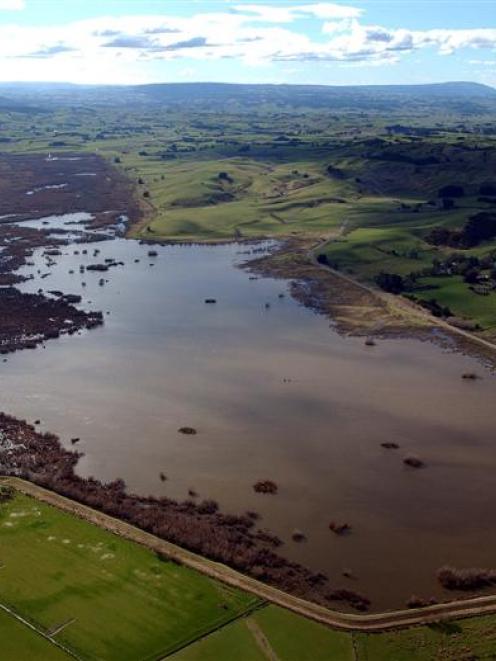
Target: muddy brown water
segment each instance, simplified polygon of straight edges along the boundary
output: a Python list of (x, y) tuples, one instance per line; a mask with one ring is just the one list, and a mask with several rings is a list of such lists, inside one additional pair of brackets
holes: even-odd
[[(154, 246), (158, 257), (148, 257), (149, 248), (134, 241), (119, 240), (65, 247), (55, 266), (47, 267), (39, 250), (23, 273), (36, 276), (21, 287), (27, 291), (58, 289), (83, 296), (83, 307), (108, 311), (103, 328), (48, 342), (45, 348), (13, 354), (1, 364), (1, 410), (29, 420), (42, 419), (42, 429), (57, 433), (68, 448), (72, 437), (82, 438), (77, 448), (85, 453), (78, 472), (107, 480), (123, 477), (131, 490), (186, 499), (191, 487), (203, 498), (216, 498), (223, 510), (238, 513), (254, 509), (262, 515), (261, 525), (282, 536), (285, 554), (329, 575), (332, 586), (345, 586), (370, 596), (374, 610), (403, 606), (409, 595), (448, 597), (436, 584), (435, 572), (441, 565), (496, 567), (496, 528), (492, 522), (496, 499), (496, 379), (468, 357), (449, 353), (430, 343), (408, 340), (386, 340), (368, 348), (362, 339), (342, 338), (329, 328), (329, 321), (291, 300), (287, 283), (266, 278), (254, 280), (234, 265), (248, 258), (246, 246)], [(108, 256), (125, 263), (106, 272), (79, 272), (79, 266), (102, 262)], [(273, 479), (280, 487), (276, 496), (253, 493), (252, 485), (259, 479)], [(339, 537), (328, 530), (330, 520), (351, 524), (351, 534)], [(402, 459), (410, 454), (424, 459), (427, 468), (417, 470), (403, 466)], [(485, 377), (477, 381), (462, 381), (461, 373), (474, 370)], [(290, 539), (295, 528), (304, 532), (308, 540), (299, 544)], [(176, 431), (183, 426), (195, 427), (199, 434), (185, 436)], [(382, 449), (381, 442), (397, 441), (399, 450)], [(355, 574), (353, 580), (340, 576), (345, 568)], [(205, 298), (216, 298), (217, 304), (205, 304)], [(102, 252), (93, 258), (94, 247)]]

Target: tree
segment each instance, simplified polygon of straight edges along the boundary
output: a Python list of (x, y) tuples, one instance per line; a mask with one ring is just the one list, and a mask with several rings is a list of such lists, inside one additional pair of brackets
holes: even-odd
[(398, 294), (402, 293), (405, 289), (405, 283), (401, 275), (392, 273), (381, 272), (375, 279), (377, 285), (383, 290), (394, 294)]
[(456, 198), (463, 197), (465, 193), (464, 194), (464, 189), (461, 185), (451, 184), (452, 185), (447, 185), (439, 189), (438, 193), (438, 197), (442, 198), (446, 197), (450, 198)]

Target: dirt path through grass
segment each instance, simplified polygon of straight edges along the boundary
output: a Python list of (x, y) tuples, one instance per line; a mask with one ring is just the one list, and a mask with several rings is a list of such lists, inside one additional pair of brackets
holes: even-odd
[(279, 658), (274, 651), (268, 640), (256, 621), (250, 618), (246, 619), (246, 625), (252, 634), (257, 644), (268, 661), (280, 661)]

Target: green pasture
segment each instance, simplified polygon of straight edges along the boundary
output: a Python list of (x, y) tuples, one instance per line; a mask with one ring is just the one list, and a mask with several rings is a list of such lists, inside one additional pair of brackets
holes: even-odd
[(0, 506), (0, 560), (1, 566), (0, 601), (45, 632), (58, 631), (54, 637), (84, 659), (104, 659), (129, 660), (158, 658), (223, 625), (256, 605), (258, 601), (251, 596), (225, 586), (189, 569), (161, 559), (143, 547), (120, 538), (86, 522), (23, 495), (17, 495), (13, 500)]

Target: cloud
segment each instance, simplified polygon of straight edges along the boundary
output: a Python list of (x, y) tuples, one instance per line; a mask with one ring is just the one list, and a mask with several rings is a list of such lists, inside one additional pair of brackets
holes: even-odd
[(276, 23), (289, 23), (303, 17), (314, 17), (320, 19), (344, 19), (357, 18), (362, 14), (364, 10), (356, 7), (327, 2), (316, 3), (284, 7), (271, 5), (255, 4), (242, 4), (234, 6), (231, 11), (242, 14), (254, 14), (253, 20)]
[(485, 60), (475, 59), (469, 61), (469, 64), (473, 65), (477, 65), (490, 66), (496, 67), (496, 59), (490, 60)]
[(253, 16), (250, 20), (256, 20), (264, 22), (283, 23), (288, 23), (294, 21), (294, 9), (290, 7), (277, 7), (268, 5), (254, 4), (244, 4), (235, 6), (231, 10), (232, 12), (244, 15)]
[[(228, 4), (225, 11), (200, 11), (182, 16), (165, 14), (99, 17), (67, 24), (38, 27), (16, 25), (0, 26), (0, 63), (25, 58), (57, 58), (57, 67), (61, 69), (62, 61), (73, 64), (75, 53), (78, 57), (78, 68), (86, 61), (94, 63), (105, 60), (108, 71), (115, 71), (114, 64), (123, 68), (153, 60), (184, 60), (187, 67), (194, 61), (207, 60), (236, 59), (246, 65), (259, 67), (281, 62), (332, 62), (369, 65), (392, 64), (422, 49), (432, 51), (444, 56), (470, 49), (481, 51), (481, 57), (494, 59), (492, 51), (496, 50), (496, 27), (414, 30), (406, 26), (394, 29), (368, 23), (364, 8), (333, 2), (277, 2), (264, 4), (253, 2)], [(0, 0), (0, 8), (22, 6), (21, 0)], [(202, 3), (198, 2), (187, 7), (201, 7)], [(312, 32), (307, 29), (312, 20)]]
[(95, 30), (92, 34), (93, 36), (100, 37), (110, 37), (117, 36), (121, 34), (118, 30), (106, 29), (102, 30)]
[(363, 14), (364, 10), (360, 8), (342, 5), (333, 3), (322, 2), (296, 7), (294, 11), (298, 13), (308, 14), (320, 19), (324, 19), (327, 20), (357, 18)]
[(157, 41), (147, 36), (141, 36), (125, 35), (121, 34), (110, 41), (102, 44), (101, 46), (105, 48), (120, 48), (143, 49), (156, 48), (158, 44)]
[(165, 26), (156, 26), (158, 27), (146, 28), (144, 31), (145, 34), (159, 35), (160, 34), (171, 34), (178, 33), (181, 31), (178, 29)]
[(25, 0), (0, 0), (0, 11), (20, 11), (25, 9)]
[(164, 47), (164, 50), (169, 51), (173, 51), (185, 49), (196, 48), (201, 48), (207, 46), (207, 39), (204, 37), (194, 37), (189, 39), (181, 41), (176, 42)]
[(37, 50), (27, 54), (22, 57), (31, 58), (50, 58), (61, 54), (65, 54), (70, 52), (74, 52), (76, 49), (73, 48), (62, 43), (52, 45), (48, 46), (44, 46)]

